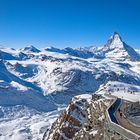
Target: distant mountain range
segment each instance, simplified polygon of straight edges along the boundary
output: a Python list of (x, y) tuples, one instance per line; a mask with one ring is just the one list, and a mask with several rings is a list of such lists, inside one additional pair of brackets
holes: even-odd
[[(20, 137), (24, 136), (25, 139), (29, 137), (41, 139), (42, 135), (54, 120), (58, 114), (60, 110), (62, 110), (67, 106), (70, 101), (72, 97), (81, 94), (91, 94), (101, 90), (104, 87), (115, 82), (121, 83), (121, 85), (132, 85), (127, 87), (128, 90), (134, 89), (139, 91), (140, 81), (140, 57), (139, 50), (136, 50), (125, 43), (122, 39), (119, 34), (115, 32), (103, 47), (99, 47), (71, 48), (66, 48), (62, 49), (58, 48), (50, 47), (43, 49), (38, 49), (31, 45), (22, 49), (0, 48), (0, 118), (0, 138), (11, 139), (15, 137), (15, 136), (19, 136), (19, 140), (21, 140)], [(9, 127), (9, 123), (13, 124), (10, 130)], [(52, 122), (47, 122), (49, 118)], [(27, 120), (25, 121), (25, 117)]]

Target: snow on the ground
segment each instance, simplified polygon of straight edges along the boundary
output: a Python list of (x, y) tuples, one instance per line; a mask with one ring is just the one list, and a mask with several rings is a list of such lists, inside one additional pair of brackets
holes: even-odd
[(20, 90), (27, 91), (28, 89), (28, 88), (14, 81), (12, 81), (11, 84), (11, 86), (15, 87), (16, 88), (18, 89), (16, 90)]
[[(3, 113), (8, 115), (10, 113), (11, 108), (1, 107), (0, 108), (0, 140), (37, 140), (41, 140), (45, 132), (51, 125), (56, 119), (61, 111), (54, 111), (46, 113), (44, 112), (38, 112), (34, 110), (24, 107), (18, 106), (16, 111), (16, 108), (15, 111), (18, 114), (11, 116), (6, 116), (3, 118), (1, 117), (2, 113), (3, 111)], [(22, 110), (18, 110), (19, 107)], [(8, 112), (10, 112), (9, 113), (5, 113)]]
[(134, 94), (126, 93), (124, 92), (123, 94), (123, 90), (122, 92), (115, 92), (111, 94), (115, 96), (116, 96), (125, 100), (126, 100), (130, 101), (135, 102), (139, 101), (140, 103), (140, 93), (138, 94)]
[(74, 96), (81, 99), (85, 99), (90, 102), (92, 98), (92, 95), (90, 94), (82, 94), (80, 95)]
[(98, 132), (98, 130), (94, 130), (90, 132), (90, 136), (91, 135), (95, 136)]
[(113, 95), (117, 97), (122, 98), (122, 99), (134, 102), (140, 101), (140, 86), (136, 86), (129, 84), (124, 83), (115, 81), (116, 82), (111, 81), (113, 82), (108, 82), (105, 86), (101, 88), (101, 91), (99, 91), (99, 94), (108, 94)]

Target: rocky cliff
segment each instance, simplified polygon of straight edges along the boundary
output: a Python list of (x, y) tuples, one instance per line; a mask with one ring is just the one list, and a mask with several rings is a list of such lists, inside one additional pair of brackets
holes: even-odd
[(106, 99), (101, 96), (95, 95), (93, 96), (89, 95), (85, 95), (83, 96), (78, 96), (74, 97), (69, 105), (66, 109), (53, 124), (51, 128), (48, 133), (45, 134), (43, 139), (46, 140), (85, 140), (96, 139), (100, 140), (104, 139), (104, 128), (105, 112), (107, 107), (110, 103), (110, 100)]
[(73, 97), (71, 102), (66, 109), (52, 125), (51, 129), (44, 134), (43, 139), (44, 140), (130, 140), (125, 137), (113, 129), (108, 120), (106, 109), (111, 105), (114, 100), (113, 97), (107, 97), (95, 94), (93, 95), (82, 95)]

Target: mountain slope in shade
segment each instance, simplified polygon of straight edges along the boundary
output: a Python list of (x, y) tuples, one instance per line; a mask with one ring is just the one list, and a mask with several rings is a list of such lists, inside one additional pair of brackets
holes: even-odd
[(9, 60), (16, 60), (17, 58), (11, 54), (7, 52), (0, 50), (0, 59)]
[(52, 47), (44, 49), (47, 51), (58, 53), (64, 54), (68, 54), (68, 55), (82, 58), (87, 59), (92, 57), (99, 58), (101, 57), (95, 53), (93, 52), (96, 51), (96, 48), (92, 47), (94, 48), (89, 47), (87, 48), (88, 47), (82, 48), (76, 48), (76, 49), (68, 47), (63, 49), (53, 48), (55, 47)]
[(40, 51), (40, 50), (36, 48), (32, 45), (31, 45), (27, 47), (26, 47), (21, 51), (24, 51), (30, 53), (39, 53)]

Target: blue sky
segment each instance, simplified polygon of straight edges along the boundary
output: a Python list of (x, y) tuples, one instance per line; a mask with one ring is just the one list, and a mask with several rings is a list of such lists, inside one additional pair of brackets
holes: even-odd
[(135, 48), (140, 48), (140, 0), (0, 0), (0, 44), (7, 47), (19, 48), (24, 47), (31, 44), (37, 47), (45, 47), (49, 46), (60, 47), (77, 47), (84, 46), (97, 45), (96, 46), (105, 44), (107, 40), (114, 31), (118, 31), (126, 43), (127, 43)]

